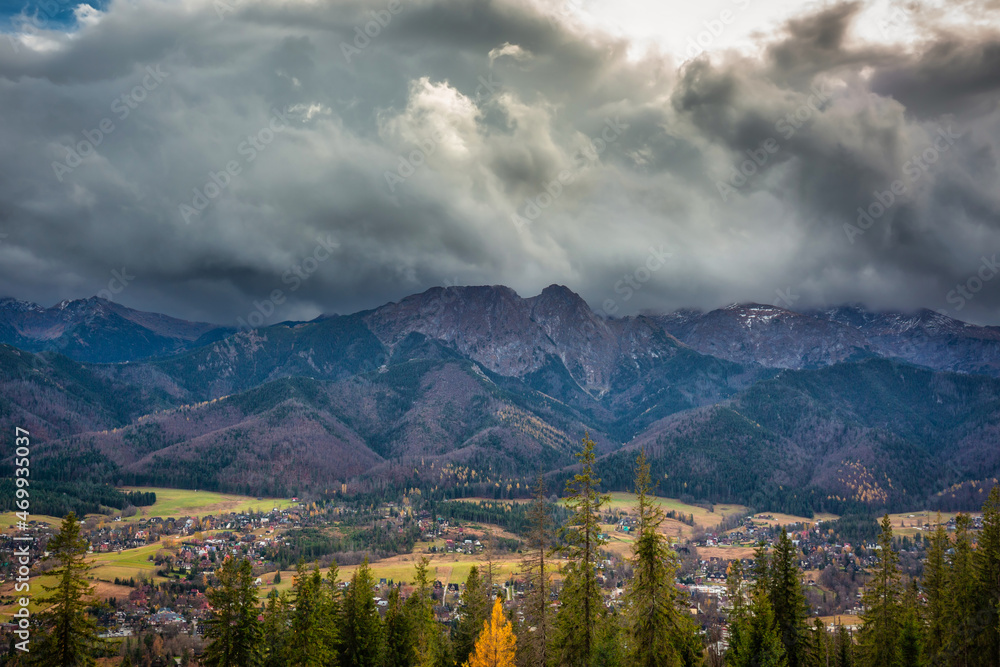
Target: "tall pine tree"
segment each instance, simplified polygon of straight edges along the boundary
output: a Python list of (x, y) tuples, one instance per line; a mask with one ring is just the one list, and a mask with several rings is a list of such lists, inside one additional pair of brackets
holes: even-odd
[(627, 589), (625, 598), (628, 657), (628, 664), (640, 667), (670, 667), (686, 664), (682, 656), (693, 652), (697, 655), (701, 651), (693, 623), (682, 607), (682, 600), (675, 583), (677, 567), (675, 554), (660, 531), (665, 516), (651, 496), (650, 467), (643, 450), (636, 460), (635, 487), (637, 502), (635, 510), (638, 519), (637, 534), (632, 550), (633, 577)]
[(931, 665), (937, 665), (943, 662), (947, 643), (948, 613), (948, 575), (947, 554), (950, 547), (950, 542), (939, 512), (937, 519), (937, 526), (929, 542), (924, 565), (923, 584), (927, 600), (926, 613), (926, 634), (925, 653)]
[(899, 651), (901, 666), (911, 665), (918, 666), (923, 664), (924, 623), (921, 618), (919, 598), (919, 591), (916, 580), (914, 578), (904, 594), (902, 604), (902, 616), (900, 625)]
[(465, 662), (472, 651), (484, 623), (488, 620), (491, 608), (491, 602), (477, 566), (473, 564), (467, 577), (461, 600), (462, 604), (455, 633), (455, 652), (456, 658), (460, 664)]
[(549, 509), (545, 497), (544, 479), (539, 475), (534, 491), (534, 501), (529, 512), (530, 528), (526, 541), (526, 552), (521, 564), (526, 591), (524, 605), (524, 629), (520, 635), (521, 639), (518, 643), (518, 662), (521, 667), (545, 667), (549, 661), (550, 623), (550, 596), (551, 577), (547, 558), (552, 547)]
[(859, 648), (866, 667), (897, 667), (900, 657), (901, 607), (900, 574), (898, 568), (898, 555), (892, 547), (892, 528), (890, 519), (887, 513), (882, 520), (879, 538), (878, 561), (870, 581), (866, 584), (863, 602), (862, 626), (859, 638)]
[(565, 568), (565, 576), (560, 597), (561, 606), (556, 620), (556, 635), (553, 647), (559, 664), (568, 667), (589, 667), (593, 655), (596, 629), (604, 608), (597, 578), (598, 556), (603, 542), (600, 529), (600, 509), (610, 499), (599, 492), (601, 480), (595, 475), (596, 444), (586, 434), (583, 439), (583, 451), (577, 454), (582, 469), (566, 485), (567, 505), (572, 514), (562, 532), (565, 545), (563, 552), (568, 562)]
[(956, 518), (955, 540), (949, 566), (947, 581), (947, 622), (946, 629), (948, 658), (952, 663), (963, 667), (973, 664), (978, 636), (983, 628), (977, 620), (976, 603), (979, 595), (977, 574), (974, 562), (971, 529), (971, 518), (966, 514), (959, 514)]
[(344, 598), (342, 611), (340, 663), (340, 667), (376, 667), (379, 655), (381, 622), (373, 596), (375, 582), (367, 558), (354, 573)]
[(978, 547), (976, 551), (976, 564), (980, 588), (980, 598), (979, 605), (983, 628), (980, 637), (982, 652), (992, 666), (1000, 666), (1000, 485), (994, 485), (983, 507), (982, 529), (978, 539)]
[(289, 645), (288, 666), (293, 667), (323, 667), (333, 661), (336, 653), (336, 627), (335, 600), (331, 598), (336, 595), (337, 589), (324, 584), (318, 566), (310, 572), (306, 569), (304, 561), (300, 560), (297, 568), (292, 590), (291, 635)]
[(86, 614), (87, 598), (93, 591), (86, 578), (90, 568), (86, 558), (89, 543), (81, 535), (81, 527), (74, 513), (70, 513), (63, 520), (58, 534), (50, 540), (47, 546), (49, 558), (58, 564), (49, 574), (57, 581), (54, 586), (42, 585), (47, 594), (39, 598), (38, 602), (44, 609), (38, 616), (43, 633), (37, 646), (31, 647), (30, 662), (47, 667), (83, 667), (94, 664), (94, 652), (104, 642), (98, 641), (96, 622)]
[(727, 664), (731, 667), (787, 667), (788, 663), (784, 646), (778, 633), (769, 596), (764, 588), (755, 586), (748, 603), (738, 612), (730, 615), (730, 648), (727, 654)]
[(263, 667), (284, 667), (289, 664), (288, 655), (288, 634), (289, 602), (287, 596), (283, 594), (279, 596), (277, 592), (272, 590), (265, 603), (262, 618), (262, 636), (264, 655), (262, 663)]
[(384, 619), (382, 635), (382, 647), (379, 663), (379, 667), (410, 667), (415, 664), (416, 655), (409, 620), (404, 610), (398, 587), (394, 586), (390, 592), (386, 614)]
[(255, 667), (262, 662), (262, 642), (263, 632), (258, 617), (257, 594), (250, 560), (227, 557), (216, 573), (218, 583), (205, 594), (214, 611), (206, 624), (205, 635), (209, 642), (205, 650), (204, 664), (208, 667)]
[(771, 558), (768, 579), (770, 598), (777, 630), (785, 648), (789, 667), (800, 667), (804, 654), (803, 637), (806, 630), (805, 621), (807, 614), (800, 576), (798, 550), (783, 527)]

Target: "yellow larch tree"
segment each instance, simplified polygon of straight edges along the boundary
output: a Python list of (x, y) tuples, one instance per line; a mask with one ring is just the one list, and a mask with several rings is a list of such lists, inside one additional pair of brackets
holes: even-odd
[(504, 614), (502, 600), (499, 596), (494, 603), (490, 620), (484, 623), (484, 628), (476, 642), (473, 652), (463, 667), (514, 667), (515, 663), (516, 637), (513, 632), (511, 625)]

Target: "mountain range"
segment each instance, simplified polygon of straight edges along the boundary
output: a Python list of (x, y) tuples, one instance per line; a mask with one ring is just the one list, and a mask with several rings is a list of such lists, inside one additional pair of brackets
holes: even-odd
[(662, 493), (715, 502), (739, 502), (763, 509), (805, 512), (873, 506), (907, 508), (981, 503), (1000, 469), (1000, 328), (971, 325), (935, 312), (872, 312), (858, 305), (800, 312), (759, 304), (741, 304), (707, 312), (691, 310), (617, 318), (599, 316), (570, 288), (554, 285), (527, 299), (505, 286), (434, 288), (372, 310), (243, 330), (140, 312), (99, 298), (63, 302), (51, 308), (0, 298), (0, 421), (31, 430), (40, 479), (176, 486), (263, 494), (364, 493), (414, 489), (444, 495), (519, 496), (541, 471), (554, 490), (570, 473), (585, 432), (598, 443), (600, 472), (608, 488), (629, 488), (634, 455), (645, 448)]

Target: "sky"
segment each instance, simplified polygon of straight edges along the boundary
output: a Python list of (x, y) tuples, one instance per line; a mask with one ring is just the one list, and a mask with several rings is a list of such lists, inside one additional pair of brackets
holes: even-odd
[(608, 316), (755, 301), (797, 309), (846, 303), (898, 310), (928, 308), (979, 324), (1000, 324), (1000, 197), (996, 149), (1000, 134), (1000, 2), (792, 2), (740, 0), (670, 3), (634, 0), (117, 0), (91, 4), (2, 1), (0, 15), (0, 294), (44, 304), (99, 294), (130, 307), (229, 325), (257, 311), (272, 322), (368, 309), (438, 285), (504, 284), (529, 297), (554, 283), (567, 285)]

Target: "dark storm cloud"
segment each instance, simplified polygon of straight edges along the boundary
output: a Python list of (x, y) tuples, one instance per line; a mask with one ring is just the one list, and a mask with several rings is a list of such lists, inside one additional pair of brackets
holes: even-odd
[[(962, 37), (929, 30), (911, 49), (859, 42), (850, 36), (861, 5), (843, 4), (794, 19), (765, 39), (760, 58), (723, 52), (682, 64), (660, 55), (630, 56), (628, 41), (558, 23), (527, 2), (422, 1), (322, 3), (189, 0), (184, 3), (123, 2), (87, 18), (73, 35), (39, 29), (23, 41), (0, 39), (0, 233), (0, 292), (47, 303), (97, 293), (123, 266), (136, 277), (117, 298), (129, 305), (231, 324), (278, 288), (289, 298), (272, 320), (367, 308), (437, 284), (505, 283), (527, 296), (554, 282), (568, 284), (598, 309), (609, 302), (617, 313), (752, 300), (770, 302), (789, 287), (808, 303), (864, 301), (876, 306), (949, 308), (960, 318), (999, 322), (1000, 277), (956, 311), (945, 295), (1000, 249), (996, 166), (997, 34), (979, 28)], [(637, 291), (615, 289), (654, 253), (671, 255)], [(852, 234), (859, 216), (898, 180), (906, 186), (868, 227)], [(913, 164), (949, 129), (961, 135), (919, 166)], [(100, 139), (95, 151), (76, 162), (68, 148)], [(749, 159), (754, 173), (734, 182)]]

